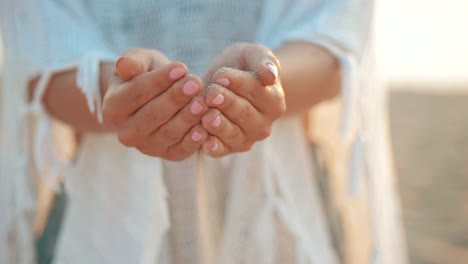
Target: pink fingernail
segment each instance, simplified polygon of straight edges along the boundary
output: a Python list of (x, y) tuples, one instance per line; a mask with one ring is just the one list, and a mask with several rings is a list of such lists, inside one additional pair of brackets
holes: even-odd
[(124, 56), (122, 57), (120, 57), (116, 62), (115, 67), (118, 68), (120, 63), (122, 63), (120, 62), (124, 60), (123, 59), (127, 57)]
[(199, 103), (196, 101), (194, 101), (191, 106), (190, 109), (192, 113), (192, 114), (197, 115), (201, 113), (203, 109), (203, 106)]
[(199, 90), (199, 86), (193, 81), (189, 81), (184, 85), (183, 90), (184, 94), (189, 95), (189, 96), (194, 94)]
[(226, 78), (221, 78), (219, 79), (215, 82), (219, 85), (226, 87), (228, 87), (230, 83), (230, 80)]
[(221, 118), (218, 116), (212, 121), (211, 125), (215, 128), (218, 128), (220, 126), (221, 122)]
[(177, 68), (172, 69), (169, 75), (172, 80), (177, 80), (181, 78), (182, 77), (187, 74), (187, 73), (186, 69), (181, 67), (177, 67)]
[(220, 94), (219, 94), (212, 100), (212, 104), (215, 105), (219, 106), (220, 105), (224, 102), (224, 96)]
[(215, 143), (210, 149), (210, 151), (214, 152), (219, 148), (218, 143)]
[(196, 131), (194, 132), (193, 132), (191, 137), (194, 142), (199, 142), (203, 137), (204, 136), (200, 133)]
[(276, 65), (271, 62), (267, 62), (266, 65), (271, 73), (273, 73), (273, 74), (275, 77), (276, 80), (278, 77), (278, 69)]

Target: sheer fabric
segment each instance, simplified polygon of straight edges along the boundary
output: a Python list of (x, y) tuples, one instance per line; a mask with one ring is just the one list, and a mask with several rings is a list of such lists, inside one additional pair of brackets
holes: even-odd
[[(3, 104), (0, 178), (1, 184), (0, 263), (30, 263), (34, 260), (33, 241), (30, 223), (34, 207), (34, 181), (38, 175), (53, 178), (63, 174), (70, 199), (55, 258), (55, 263), (337, 263), (338, 259), (332, 246), (313, 174), (301, 117), (284, 118), (275, 124), (271, 137), (255, 145), (251, 151), (214, 160), (197, 154), (182, 162), (174, 163), (146, 156), (120, 145), (114, 135), (85, 134), (76, 162), (63, 163), (54, 144), (53, 122), (38, 103), (52, 73), (71, 68), (78, 69), (77, 82), (87, 96), (90, 110), (99, 113), (98, 63), (103, 60), (113, 60), (126, 48), (135, 46), (159, 49), (171, 59), (186, 62), (193, 73), (203, 74), (214, 57), (225, 47), (234, 42), (257, 42), (274, 49), (290, 41), (301, 40), (321, 45), (336, 55), (343, 66), (343, 135), (348, 146), (363, 145), (352, 152), (351, 157), (364, 157), (345, 173), (358, 182), (364, 177), (368, 183), (365, 191), (370, 195), (369, 216), (373, 227), (368, 250), (368, 263), (404, 263), (405, 259), (398, 221), (399, 216), (385, 143), (382, 116), (368, 113), (382, 113), (380, 86), (369, 78), (366, 65), (371, 65), (367, 40), (373, 5), (371, 0), (319, 0), (217, 1), (213, 0), (161, 1), (62, 0), (48, 1), (25, 0), (13, 1), (2, 0), (1, 5), (1, 23), (6, 53)], [(41, 75), (34, 101), (31, 105), (26, 100), (27, 81), (37, 74)]]

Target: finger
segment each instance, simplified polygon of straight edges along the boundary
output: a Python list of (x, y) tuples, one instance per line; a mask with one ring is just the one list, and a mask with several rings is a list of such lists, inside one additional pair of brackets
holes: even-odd
[(231, 151), (225, 146), (221, 140), (220, 140), (215, 136), (209, 136), (203, 143), (202, 148), (203, 152), (207, 155), (216, 158), (224, 156), (231, 153)]
[(156, 130), (172, 118), (196, 96), (200, 94), (202, 89), (201, 79), (192, 75), (188, 75), (175, 83), (172, 87), (150, 101), (142, 107), (134, 114), (130, 117), (122, 129), (121, 134), (122, 138), (128, 138), (132, 141), (136, 138), (152, 134)]
[(123, 82), (116, 76), (111, 78), (109, 87), (105, 95), (102, 109), (105, 120), (109, 119), (115, 122), (127, 118), (152, 99), (165, 91), (183, 77), (187, 75), (188, 71), (187, 67), (183, 63), (177, 62), (173, 62), (157, 69), (140, 75), (129, 81)]
[(175, 145), (171, 146), (168, 150), (166, 155), (166, 159), (175, 161), (179, 161), (185, 159), (189, 157), (194, 153), (199, 150), (203, 143), (206, 139), (208, 137), (208, 133), (199, 125), (192, 128), (184, 137), (182, 141)]
[(143, 146), (136, 148), (142, 153), (150, 156), (159, 157), (169, 160), (174, 161), (179, 161), (187, 158), (200, 149), (203, 143), (208, 137), (207, 133), (199, 124), (190, 130), (184, 137), (180, 142), (170, 147), (163, 147), (157, 144), (147, 144)]
[(123, 52), (121, 56), (116, 63), (116, 73), (123, 81), (127, 81), (143, 73), (153, 70), (162, 65), (170, 62), (161, 52), (151, 49), (131, 48)]
[(230, 67), (245, 71), (249, 71), (254, 72), (261, 83), (265, 86), (273, 85), (279, 78), (280, 68), (280, 63), (272, 51), (265, 46), (249, 43), (237, 43), (230, 46), (223, 51), (220, 56), (217, 57), (209, 68), (204, 78), (206, 84), (208, 84), (210, 79), (217, 70), (222, 67)]
[(227, 88), (238, 95), (245, 98), (250, 102), (254, 102), (259, 101), (258, 99), (266, 96), (267, 90), (256, 78), (255, 73), (236, 69), (232, 68), (222, 67), (217, 70), (213, 76), (213, 84), (208, 87), (207, 91), (211, 90), (214, 84)]
[(201, 122), (201, 118), (204, 113), (209, 109), (204, 102), (204, 99), (201, 95), (195, 98), (181, 110), (172, 118), (160, 127), (150, 135), (151, 141), (164, 146), (167, 147), (171, 146), (181, 141), (184, 136), (188, 133), (190, 129)]
[(249, 141), (253, 141), (253, 139), (248, 138), (241, 128), (237, 125), (225, 117), (219, 110), (215, 109), (210, 109), (207, 113), (203, 115), (202, 119), (202, 123), (207, 132), (217, 137), (232, 151), (238, 152), (242, 151), (246, 151), (250, 145)]
[[(269, 118), (274, 119), (278, 118), (285, 110), (284, 92), (280, 84), (265, 87), (258, 81), (252, 73), (228, 68), (221, 68), (215, 75), (215, 84), (224, 87), (228, 88), (228, 90), (233, 92), (237, 95), (244, 98), (254, 106), (259, 112), (268, 116)], [(212, 85), (210, 85), (206, 93), (207, 96), (206, 101), (209, 106), (217, 105), (213, 101), (218, 95), (213, 92), (218, 91), (222, 91), (219, 89), (211, 89)], [(218, 109), (227, 108), (220, 103)]]
[(271, 126), (267, 125), (271, 122), (271, 117), (257, 110), (249, 101), (244, 98), (239, 96), (228, 89), (221, 87), (218, 85), (212, 85), (207, 91), (205, 97), (207, 105), (220, 110), (230, 121), (234, 123), (250, 138), (254, 140), (261, 140), (270, 135)]
[(264, 46), (256, 44), (248, 44), (244, 46), (242, 54), (242, 62), (244, 62), (244, 69), (248, 71), (252, 71), (256, 73), (257, 77), (262, 84), (262, 85), (267, 86), (273, 85), (278, 80), (279, 74), (280, 65), (278, 60), (271, 50)]

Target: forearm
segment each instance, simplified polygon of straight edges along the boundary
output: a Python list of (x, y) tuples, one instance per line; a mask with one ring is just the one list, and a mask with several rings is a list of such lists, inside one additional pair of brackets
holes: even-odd
[(275, 53), (279, 60), (282, 68), (280, 77), (285, 93), (286, 104), (287, 108), (286, 115), (301, 113), (305, 112), (311, 107), (316, 104), (334, 97), (339, 93), (340, 87), (340, 66), (338, 60), (330, 53), (324, 49), (314, 44), (303, 42), (291, 42), (275, 51)]
[[(52, 76), (43, 97), (42, 102), (47, 112), (53, 117), (73, 127), (78, 131), (97, 132), (104, 132), (112, 130), (110, 124), (100, 124), (97, 119), (96, 115), (89, 111), (87, 101), (84, 95), (77, 86), (76, 79), (77, 70), (71, 70), (57, 73)], [(103, 95), (108, 85), (108, 81), (111, 75), (114, 71), (114, 63), (101, 64), (100, 71), (100, 87), (101, 95)], [(30, 81), (29, 87), (30, 95), (32, 95), (38, 81), (39, 77)]]

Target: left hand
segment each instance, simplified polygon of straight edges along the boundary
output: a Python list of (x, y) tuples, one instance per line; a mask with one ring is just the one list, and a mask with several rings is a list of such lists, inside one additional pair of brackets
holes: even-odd
[(205, 95), (206, 104), (211, 108), (202, 118), (203, 127), (211, 135), (203, 144), (203, 149), (206, 154), (216, 158), (235, 152), (249, 151), (255, 142), (264, 139), (270, 135), (273, 123), (284, 113), (286, 108), (284, 92), (279, 78), (280, 64), (271, 50), (261, 45), (244, 43), (239, 43), (228, 47), (219, 55), (210, 68), (204, 79), (205, 83), (209, 85)]

